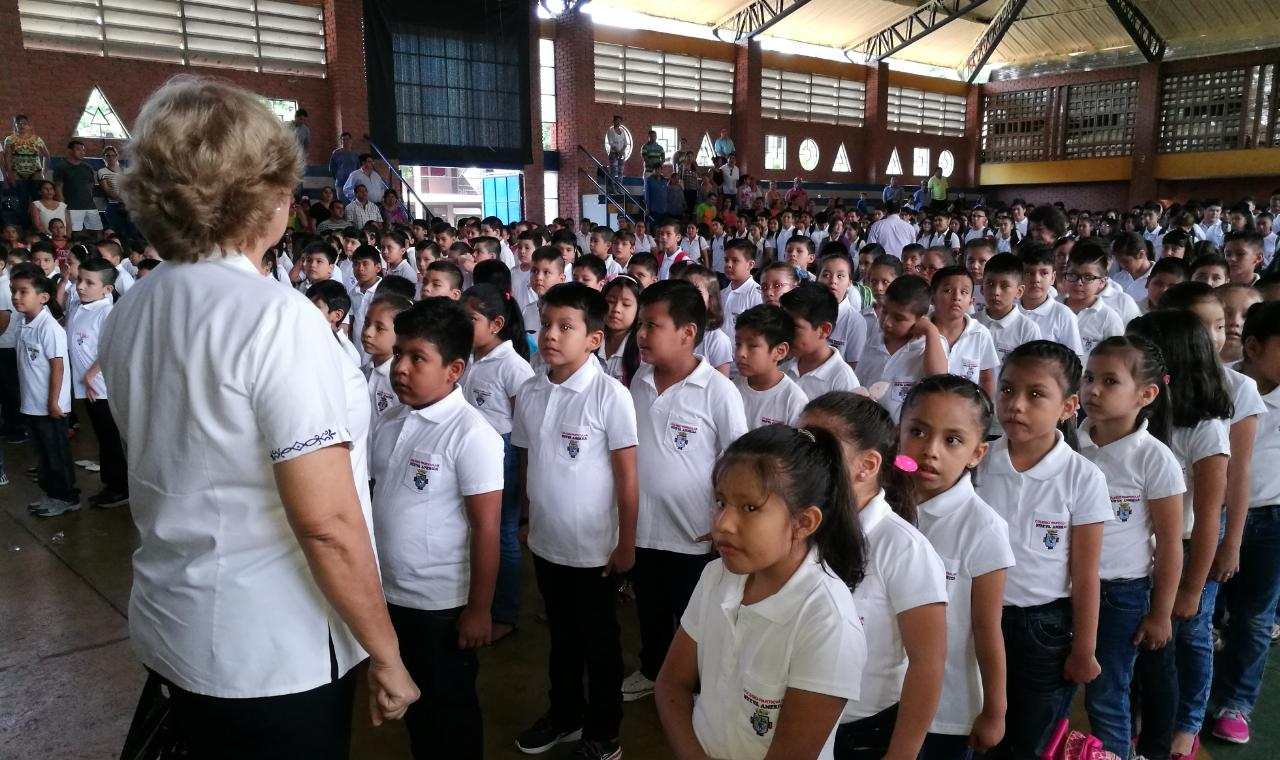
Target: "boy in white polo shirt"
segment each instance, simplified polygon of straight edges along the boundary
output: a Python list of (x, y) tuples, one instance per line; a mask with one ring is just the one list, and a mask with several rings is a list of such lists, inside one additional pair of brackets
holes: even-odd
[(96, 242), (95, 246), (98, 253), (110, 263), (118, 272), (114, 293), (116, 298), (123, 295), (134, 283), (135, 279), (128, 269), (128, 265), (124, 260), (124, 252), (119, 242), (112, 239), (107, 239)]
[(713, 559), (708, 538), (714, 501), (709, 475), (720, 452), (747, 430), (742, 401), (731, 381), (694, 353), (706, 330), (707, 310), (699, 290), (687, 281), (665, 279), (645, 289), (640, 296), (636, 339), (642, 363), (631, 383), (638, 433), (637, 461), (640, 486), (640, 506), (637, 533), (636, 567), (632, 574), (641, 634), (640, 668), (621, 684), (624, 702), (650, 695), (681, 616), (706, 563)]
[(736, 320), (741, 313), (763, 302), (759, 284), (750, 276), (755, 256), (755, 246), (747, 240), (736, 239), (731, 241), (725, 246), (724, 257), (724, 272), (730, 284), (721, 291), (721, 300), (724, 317), (724, 322), (720, 329), (733, 341)]
[(1079, 355), (1083, 350), (1076, 318), (1069, 308), (1054, 299), (1051, 293), (1056, 275), (1056, 261), (1054, 251), (1046, 245), (1031, 244), (1023, 247), (1019, 254), (1024, 268), (1024, 291), (1019, 303), (1022, 311), (1036, 323), (1044, 339), (1063, 344)]
[(361, 337), (366, 316), (370, 305), (377, 294), (378, 288), (382, 280), (380, 255), (375, 247), (367, 246), (358, 247), (351, 257), (352, 272), (354, 283), (348, 292), (351, 303), (350, 335), (359, 355), (361, 365), (367, 357), (362, 344)]
[(992, 336), (984, 325), (969, 315), (973, 302), (974, 279), (972, 274), (966, 267), (952, 266), (943, 268), (934, 274), (931, 282), (932, 320), (945, 342), (948, 359), (948, 371), (978, 384), (992, 399), (995, 395), (995, 372), (999, 364)]
[[(912, 387), (923, 377), (948, 372), (947, 346), (938, 329), (927, 316), (930, 303), (929, 285), (918, 275), (905, 275), (894, 280), (886, 290), (880, 312), (879, 329), (869, 335), (860, 365), (864, 382), (881, 405), (897, 420), (901, 407)], [(880, 383), (886, 384), (883, 388), (875, 388)]]
[(117, 270), (102, 258), (93, 258), (79, 266), (76, 287), (81, 306), (68, 321), (68, 342), (71, 379), (75, 398), (84, 399), (99, 448), (100, 476), (104, 488), (88, 500), (91, 505), (102, 508), (114, 508), (128, 503), (127, 464), (118, 429), (110, 412), (105, 380), (98, 362), (98, 346), (103, 324), (113, 306), (113, 287), (117, 274)]
[(1078, 242), (1073, 248), (1068, 260), (1068, 271), (1063, 275), (1065, 294), (1064, 303), (1075, 314), (1082, 347), (1077, 352), (1082, 365), (1087, 364), (1088, 356), (1096, 345), (1107, 338), (1124, 334), (1124, 324), (1120, 317), (1113, 309), (1102, 302), (1099, 295), (1107, 282), (1107, 251), (1096, 243), (1096, 239), (1090, 238)]
[(735, 339), (735, 362), (740, 374), (733, 382), (742, 396), (748, 429), (774, 424), (794, 425), (808, 400), (807, 396), (795, 381), (781, 370), (780, 364), (790, 352), (790, 345), (794, 337), (794, 321), (781, 307), (761, 304), (746, 311), (739, 317), (741, 324)]
[(471, 349), (473, 330), (470, 317), (460, 303), (433, 296), (396, 315), (392, 383), (401, 403), (372, 437), (373, 520), (385, 596), (406, 668), (427, 697), (411, 706), (405, 716), (413, 757), (483, 758), (481, 712), (475, 685), (478, 667), (475, 649), (490, 644), (492, 629), (490, 612), (497, 576), (503, 468), (503, 443), (501, 437), (465, 399), (458, 384)]
[[(528, 525), (521, 530), (533, 555), (538, 586), (544, 600), (550, 632), (550, 710), (516, 738), (518, 749), (528, 754), (542, 753), (561, 742), (580, 740), (577, 756), (603, 758), (619, 753), (622, 669), (620, 630), (615, 611), (617, 575), (629, 571), (634, 563), (637, 510), (636, 437), (635, 412), (624, 386), (606, 374), (592, 355), (603, 340), (607, 306), (602, 293), (579, 283), (565, 283), (549, 289), (543, 298), (538, 351), (547, 370), (529, 379), (517, 393), (511, 445), (523, 449), (521, 474)], [(583, 692), (584, 666), (588, 688)]]
[(1001, 364), (1006, 355), (1018, 346), (1031, 341), (1041, 339), (1041, 333), (1037, 324), (1017, 307), (1024, 290), (1024, 269), (1022, 263), (1014, 253), (999, 254), (988, 261), (985, 268), (982, 286), (987, 307), (976, 315), (976, 319), (984, 325), (991, 334), (998, 360)]
[(781, 296), (780, 305), (793, 320), (794, 332), (792, 351), (794, 358), (785, 369), (810, 400), (830, 391), (851, 391), (859, 386), (858, 378), (840, 353), (830, 345), (829, 339), (838, 315), (838, 306), (835, 298), (826, 287), (812, 283), (803, 283)]
[(371, 432), (376, 432), (381, 420), (400, 403), (392, 387), (390, 376), (391, 361), (395, 343), (394, 318), (398, 314), (411, 308), (413, 302), (402, 296), (390, 293), (384, 293), (375, 298), (369, 307), (361, 338), (369, 362), (362, 367), (368, 379), (372, 413)]
[(830, 254), (820, 259), (818, 282), (830, 290), (838, 305), (837, 318), (829, 342), (850, 366), (855, 370), (866, 342), (867, 324), (861, 313), (862, 304), (860, 294), (851, 290), (854, 267), (852, 260), (844, 254)]
[(12, 269), (10, 281), (14, 310), (23, 316), (17, 345), (21, 408), (38, 461), (38, 483), (45, 496), (31, 507), (33, 515), (49, 517), (80, 509), (80, 494), (75, 485), (73, 462), (67, 434), (68, 428), (67, 416), (71, 409), (71, 383), (67, 374), (67, 340), (65, 331), (54, 319), (46, 306), (53, 297), (54, 284), (36, 266), (24, 265)]

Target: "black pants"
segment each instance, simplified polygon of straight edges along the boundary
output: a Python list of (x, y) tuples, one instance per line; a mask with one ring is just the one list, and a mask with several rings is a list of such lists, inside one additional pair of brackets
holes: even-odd
[(711, 554), (691, 555), (653, 549), (637, 548), (635, 565), (630, 575), (634, 588), (641, 635), (640, 670), (647, 679), (656, 680), (683, 614), (705, 566), (713, 558)]
[(23, 415), (38, 459), (37, 482), (42, 491), (51, 498), (69, 502), (79, 502), (80, 494), (76, 487), (73, 461), (68, 436), (68, 421), (66, 417), (55, 419), (49, 416)]
[(348, 757), (356, 670), (352, 669), (344, 677), (306, 692), (269, 697), (229, 699), (193, 694), (171, 684), (152, 672), (150, 679), (159, 679), (169, 690), (171, 707), (168, 722), (179, 744), (187, 750), (189, 760), (344, 760)]
[[(603, 567), (577, 568), (555, 564), (534, 555), (537, 584), (545, 604), (551, 638), (549, 663), (551, 716), (558, 726), (569, 727), (583, 725), (583, 739), (610, 741), (618, 738), (622, 714), (621, 693), (622, 671), (620, 628), (615, 612), (616, 578), (602, 576)], [(587, 681), (585, 697), (583, 690), (584, 667)]]
[(100, 475), (104, 487), (118, 494), (128, 495), (127, 462), (118, 429), (110, 411), (108, 399), (101, 399), (94, 401), (85, 401), (89, 419), (99, 444)]
[(1002, 616), (1002, 630), (1006, 649), (1008, 707), (1005, 738), (987, 753), (989, 760), (1038, 760), (1060, 719), (1067, 716), (1077, 687), (1063, 678), (1063, 670), (1071, 648), (1073, 615), (1070, 599), (1060, 599), (1046, 604), (1032, 607), (1004, 606)]
[(463, 608), (431, 611), (414, 609), (388, 604), (390, 617), (397, 634), (402, 661), (423, 695), (405, 714), (405, 724), (410, 737), (412, 756), (417, 760), (432, 758), (467, 760), (480, 760), (483, 756), (483, 735), (481, 710), (476, 689), (478, 661), (475, 650), (458, 649), (457, 622)]
[(876, 714), (848, 723), (840, 725), (837, 730), (834, 751), (835, 760), (878, 760), (886, 755), (895, 726), (899, 706), (896, 704)]
[(16, 348), (0, 348), (0, 433), (8, 435), (16, 433), (24, 428), (20, 410), (20, 391), (18, 373)]
[(969, 746), (970, 737), (966, 735), (958, 735), (931, 733), (927, 733), (917, 760), (973, 760), (977, 755)]

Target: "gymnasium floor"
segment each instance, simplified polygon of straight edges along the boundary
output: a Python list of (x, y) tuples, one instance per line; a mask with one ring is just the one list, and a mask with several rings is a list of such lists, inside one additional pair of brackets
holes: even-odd
[[(126, 616), (130, 582), (130, 554), (136, 540), (127, 508), (107, 511), (90, 509), (44, 521), (27, 514), (25, 505), (39, 497), (37, 487), (24, 473), (33, 463), (29, 446), (4, 445), (11, 485), (0, 488), (0, 696), (0, 760), (106, 760), (117, 757), (145, 675), (129, 649)], [(518, 633), (481, 654), (480, 692), (486, 720), (486, 758), (523, 758), (514, 748), (513, 737), (545, 709), (546, 629), (534, 617), (541, 607), (529, 573), (527, 577), (522, 625)], [(1280, 659), (1273, 655), (1252, 729), (1253, 741), (1244, 747), (1228, 746), (1209, 737), (1200, 754), (1201, 760), (1260, 760), (1280, 756)], [(622, 739), (626, 758), (662, 760), (669, 757), (651, 698), (626, 705)], [(372, 729), (359, 695), (352, 758), (358, 760), (407, 757), (406, 739), (399, 723)], [(628, 670), (634, 667), (638, 642), (633, 609), (619, 602)], [(91, 458), (97, 454), (87, 426), (72, 444), (76, 459)], [(100, 487), (95, 476), (78, 470), (79, 484), (91, 495)], [(567, 748), (544, 756), (551, 758), (567, 755)]]

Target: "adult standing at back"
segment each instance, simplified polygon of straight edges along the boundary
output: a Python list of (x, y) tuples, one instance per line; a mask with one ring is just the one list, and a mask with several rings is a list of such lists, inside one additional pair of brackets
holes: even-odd
[(904, 191), (900, 184), (897, 176), (890, 176), (888, 184), (882, 189), (882, 203), (887, 204), (892, 203), (901, 206), (904, 195)]
[(363, 185), (367, 190), (367, 198), (382, 199), (388, 186), (376, 169), (373, 154), (365, 153), (359, 156), (360, 166), (349, 174), (343, 185), (342, 192), (348, 203), (356, 201), (356, 188)]
[(93, 188), (98, 184), (95, 169), (85, 162), (86, 146), (80, 140), (72, 140), (67, 146), (70, 154), (54, 172), (54, 180), (58, 199), (66, 203), (71, 222), (70, 232), (91, 231), (95, 237), (103, 229), (101, 217), (93, 197)]
[(351, 149), (352, 135), (348, 132), (343, 132), (340, 137), (340, 146), (332, 151), (329, 161), (329, 171), (334, 180), (334, 189), (335, 193), (341, 192), (349, 176), (360, 167), (361, 162), (359, 154)]
[(715, 141), (713, 147), (714, 154), (727, 159), (736, 153), (736, 149), (733, 139), (729, 137), (727, 128), (721, 128), (718, 137)]
[(947, 204), (947, 199), (949, 188), (949, 184), (946, 178), (944, 178), (941, 167), (937, 167), (927, 183), (927, 187), (933, 210), (938, 211), (945, 211)]
[(622, 125), (622, 120), (620, 116), (614, 114), (611, 125), (606, 131), (605, 139), (608, 150), (608, 157), (610, 172), (615, 182), (620, 183), (622, 181), (628, 140), (628, 136)]
[(347, 758), (355, 665), (368, 654), (373, 722), (400, 717), (419, 694), (401, 661), (384, 600), (364, 511), (353, 474), (353, 455), (365, 438), (349, 432), (348, 390), (338, 344), (315, 306), (260, 274), (262, 254), (282, 236), (302, 166), (301, 149), (293, 135), (253, 94), (218, 81), (180, 75), (152, 95), (140, 112), (121, 189), (139, 228), (166, 261), (117, 304), (104, 328), (99, 351), (113, 411), (127, 445), (133, 519), (140, 535), (128, 616), (134, 648), (155, 681), (169, 685), (170, 720), (180, 740), (199, 758)]
[(897, 257), (901, 257), (903, 247), (914, 242), (916, 234), (915, 230), (910, 223), (901, 218), (899, 205), (891, 202), (884, 205), (885, 216), (873, 224), (868, 233), (868, 242), (877, 243), (885, 249), (885, 253)]
[(44, 167), (50, 156), (48, 148), (42, 138), (34, 132), (28, 117), (23, 114), (18, 114), (13, 117), (13, 134), (6, 136), (3, 143), (3, 171), (5, 182), (18, 193), (20, 207), (25, 209), (38, 198), (39, 182), (44, 179)]

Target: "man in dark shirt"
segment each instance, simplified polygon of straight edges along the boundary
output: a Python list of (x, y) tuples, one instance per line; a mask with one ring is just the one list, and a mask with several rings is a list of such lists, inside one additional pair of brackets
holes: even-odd
[(342, 190), (349, 175), (359, 167), (361, 162), (358, 153), (351, 149), (352, 135), (348, 132), (343, 132), (340, 137), (340, 147), (335, 149), (331, 154), (329, 162), (329, 170), (334, 179), (334, 186), (338, 196), (342, 197)]
[(67, 146), (70, 154), (54, 172), (54, 182), (57, 192), (57, 198), (67, 204), (72, 226), (71, 232), (91, 231), (96, 236), (103, 229), (101, 217), (94, 200), (93, 189), (96, 184), (96, 171), (83, 160), (86, 154), (86, 148), (83, 142), (74, 139)]

